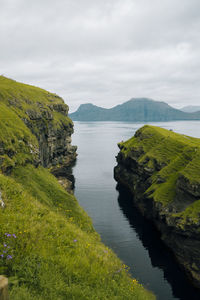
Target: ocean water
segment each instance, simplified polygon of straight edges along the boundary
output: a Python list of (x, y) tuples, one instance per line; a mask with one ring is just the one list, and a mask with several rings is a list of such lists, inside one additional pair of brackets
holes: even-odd
[[(169, 250), (161, 241), (157, 232), (150, 222), (144, 219), (138, 211), (133, 206), (130, 194), (122, 188), (119, 192), (116, 188), (117, 184), (113, 177), (113, 170), (116, 163), (116, 157), (118, 150), (117, 143), (132, 137), (137, 129), (144, 125), (140, 123), (114, 122), (74, 122), (75, 128), (75, 132), (73, 136), (72, 143), (78, 146), (78, 156), (76, 164), (73, 171), (75, 178), (75, 194), (80, 204), (91, 217), (96, 230), (100, 235), (103, 242), (108, 246), (113, 249), (129, 268), (131, 275), (136, 278), (147, 288), (153, 291), (160, 300), (180, 299), (185, 300), (193, 300), (200, 299), (200, 293), (194, 288), (190, 284), (177, 264)], [(171, 129), (176, 132), (200, 138), (200, 121), (180, 121), (176, 122), (150, 123), (153, 125), (162, 127), (167, 129)]]

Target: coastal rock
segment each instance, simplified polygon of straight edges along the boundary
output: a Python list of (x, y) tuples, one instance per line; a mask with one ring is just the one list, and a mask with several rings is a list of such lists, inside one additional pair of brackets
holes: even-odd
[[(67, 124), (61, 121), (56, 127), (54, 118), (49, 118), (48, 114), (44, 115), (39, 118), (32, 119), (26, 120), (26, 123), (36, 137), (39, 143), (39, 149), (41, 164), (45, 167), (57, 166), (62, 164), (69, 165), (73, 162), (76, 157), (76, 147), (71, 145), (71, 136), (73, 132), (73, 124), (71, 123)], [(46, 122), (44, 122), (48, 120), (48, 126)]]
[[(58, 176), (59, 182), (65, 187), (67, 191), (72, 191), (74, 187), (74, 180), (70, 166), (73, 164), (76, 159), (77, 153), (76, 154), (77, 147), (71, 145), (71, 136), (73, 132), (73, 123), (67, 118), (68, 106), (64, 104), (51, 104), (49, 109), (44, 110), (40, 110), (39, 113), (35, 111), (28, 112), (29, 119), (26, 119), (26, 124), (37, 138), (39, 145), (39, 156), (41, 165), (45, 167), (51, 168), (51, 172), (56, 176)], [(53, 115), (54, 112), (57, 112), (62, 115), (66, 116), (66, 120), (61, 119), (61, 121), (56, 124)]]
[[(51, 169), (53, 174), (61, 177), (61, 173), (63, 178), (67, 175), (67, 180), (71, 182), (68, 186), (73, 187), (74, 183), (71, 173), (70, 167), (76, 159), (76, 153), (77, 147), (71, 145), (71, 136), (73, 132), (73, 123), (68, 116), (68, 105), (65, 104), (63, 99), (56, 95), (35, 87), (19, 83), (1, 76), (2, 88), (1, 86), (0, 96), (2, 116), (0, 150), (0, 168), (3, 173), (10, 174), (13, 168), (19, 165), (24, 165), (30, 163), (36, 166), (40, 165)], [(13, 131), (7, 139), (5, 132), (7, 132), (10, 127)], [(65, 174), (63, 170), (69, 173)], [(59, 173), (59, 169), (63, 171)]]
[(133, 200), (135, 204), (146, 218), (150, 219), (161, 233), (161, 238), (174, 254), (178, 262), (188, 276), (189, 280), (197, 287), (200, 288), (200, 189), (200, 171), (199, 167), (200, 147), (200, 140), (194, 138), (183, 136), (157, 127), (149, 126), (145, 126), (136, 132), (135, 136), (129, 140), (119, 144), (120, 151), (117, 157), (117, 165), (114, 170), (114, 176), (118, 183), (127, 187), (131, 192), (133, 196)]

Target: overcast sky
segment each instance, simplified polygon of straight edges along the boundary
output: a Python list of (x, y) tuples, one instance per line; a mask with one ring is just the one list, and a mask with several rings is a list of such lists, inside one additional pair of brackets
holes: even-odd
[(157, 100), (162, 100), (177, 108), (187, 105), (200, 105), (200, 0), (56, 0), (0, 0), (0, 73), (13, 79), (38, 86), (60, 95), (70, 107), (71, 112), (77, 109), (80, 104), (90, 102), (99, 106), (110, 107), (124, 102), (133, 97), (147, 97)]

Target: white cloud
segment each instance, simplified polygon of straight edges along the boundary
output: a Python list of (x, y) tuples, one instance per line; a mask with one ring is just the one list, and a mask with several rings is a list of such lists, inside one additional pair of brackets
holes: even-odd
[(37, 0), (33, 1), (21, 0), (2, 0), (0, 14), (0, 72), (6, 76), (45, 88), (62, 96), (70, 106), (71, 111), (77, 108), (79, 104), (90, 101), (97, 105), (109, 107), (127, 100), (132, 97), (143, 96), (165, 101), (172, 105), (179, 107), (189, 104), (200, 105), (200, 86), (198, 80), (200, 76), (200, 43), (199, 39), (200, 25), (199, 13), (200, 5), (200, 0), (139, 0), (75, 0), (61, 0), (57, 1), (47, 0)]

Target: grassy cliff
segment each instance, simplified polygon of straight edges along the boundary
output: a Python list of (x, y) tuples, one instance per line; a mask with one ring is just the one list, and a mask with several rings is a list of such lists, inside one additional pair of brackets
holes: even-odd
[[(102, 244), (98, 235), (94, 230), (91, 220), (79, 205), (75, 197), (64, 189), (46, 167), (52, 168), (65, 162), (73, 152), (70, 143), (70, 136), (73, 131), (73, 125), (67, 114), (68, 110), (62, 99), (55, 95), (38, 88), (18, 83), (4, 77), (0, 77), (0, 223), (0, 273), (9, 277), (10, 300), (82, 299), (154, 299), (153, 295), (142, 287), (137, 281), (129, 276), (126, 266), (120, 261), (112, 251)], [(61, 152), (62, 160), (57, 154)], [(60, 140), (64, 134), (65, 140)]]
[(151, 177), (151, 184), (145, 192), (147, 194), (156, 201), (162, 203), (163, 207), (171, 204), (176, 200), (177, 192), (177, 183), (180, 187), (180, 181), (183, 180), (187, 183), (186, 189), (194, 198), (186, 207), (184, 204), (184, 196), (182, 200), (183, 206), (180, 212), (174, 213), (174, 217), (177, 216), (181, 217), (179, 221), (180, 226), (186, 223), (199, 223), (200, 219), (200, 148), (200, 139), (176, 133), (158, 127), (146, 125), (138, 131), (134, 137), (123, 143), (119, 144), (125, 156), (130, 156), (134, 153), (140, 153), (138, 159), (138, 163), (145, 166), (146, 170), (152, 172)]
[(118, 164), (115, 170), (115, 179), (120, 183), (126, 186), (132, 192), (134, 202), (143, 214), (153, 222), (161, 233), (161, 238), (173, 252), (177, 260), (186, 273), (193, 284), (200, 288), (200, 139), (176, 133), (157, 127), (146, 125), (137, 131), (134, 137), (125, 142), (119, 143), (120, 152), (117, 158)]

